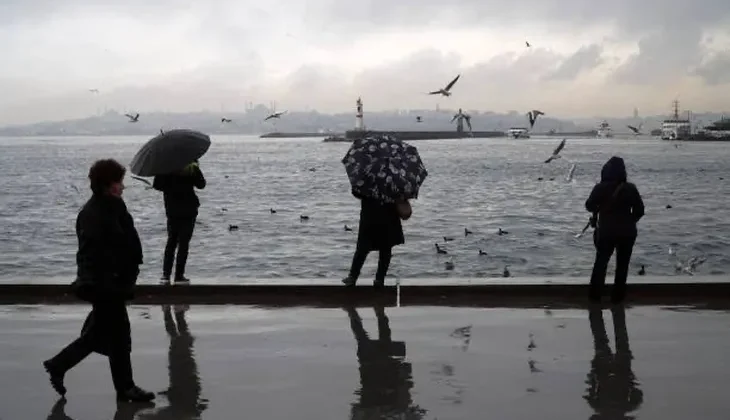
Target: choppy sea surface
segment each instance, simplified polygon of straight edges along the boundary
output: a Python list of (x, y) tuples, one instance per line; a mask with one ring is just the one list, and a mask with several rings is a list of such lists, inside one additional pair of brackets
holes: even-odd
[[(714, 143), (675, 143), (646, 138), (624, 139), (568, 139), (562, 159), (543, 164), (560, 139), (534, 138), (525, 140), (497, 139), (470, 139), (414, 142), (429, 172), (418, 200), (413, 201), (413, 217), (404, 223), (406, 244), (395, 248), (391, 274), (400, 278), (501, 277), (505, 264), (515, 277), (589, 277), (594, 255), (590, 233), (579, 240), (573, 237), (588, 221), (583, 203), (599, 176), (602, 164), (614, 154), (625, 158), (630, 177), (644, 197), (647, 215), (641, 220), (631, 268), (633, 275), (643, 263), (648, 274), (676, 276), (675, 261), (701, 255), (707, 258), (696, 274), (713, 275), (730, 273), (730, 144)], [(360, 202), (352, 197), (341, 160), (350, 145), (343, 143), (324, 143), (319, 139), (260, 139), (249, 136), (213, 136), (211, 149), (200, 161), (209, 184), (199, 195), (202, 203), (188, 262), (188, 276), (201, 282), (276, 282), (291, 278), (336, 279), (346, 275), (356, 240)], [(65, 138), (0, 138), (0, 282), (70, 282), (75, 273), (76, 236), (73, 228), (77, 212), (90, 195), (86, 178), (90, 164), (96, 159), (112, 157), (127, 165), (146, 137), (69, 137)], [(143, 242), (145, 260), (139, 283), (155, 283), (161, 272), (161, 259), (166, 236), (162, 195), (127, 176), (124, 196)], [(373, 253), (363, 271), (362, 280), (370, 282), (377, 258)], [(570, 165), (566, 160), (578, 164), (572, 180), (566, 180)], [(437, 255), (433, 243), (444, 246), (449, 255)], [(453, 261), (454, 270), (446, 270), (445, 261)], [(236, 232), (227, 230), (232, 223), (240, 227)], [(676, 248), (676, 256), (669, 255), (669, 246)], [(300, 215), (309, 215), (309, 221), (300, 221)], [(465, 227), (474, 233), (465, 238)], [(496, 235), (499, 228), (510, 234)]]

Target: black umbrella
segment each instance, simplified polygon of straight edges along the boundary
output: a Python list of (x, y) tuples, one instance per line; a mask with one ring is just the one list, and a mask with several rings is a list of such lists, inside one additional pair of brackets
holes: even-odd
[(181, 170), (187, 165), (198, 159), (206, 153), (211, 143), (209, 136), (197, 131), (185, 129), (175, 129), (161, 133), (147, 142), (137, 153), (131, 161), (130, 168), (133, 174), (141, 176), (152, 176), (177, 172)]
[(419, 189), (426, 177), (427, 172), (416, 148), (393, 137), (385, 135), (372, 136), (354, 140), (350, 149), (342, 160), (352, 187), (353, 194), (391, 203), (399, 200), (417, 198)]

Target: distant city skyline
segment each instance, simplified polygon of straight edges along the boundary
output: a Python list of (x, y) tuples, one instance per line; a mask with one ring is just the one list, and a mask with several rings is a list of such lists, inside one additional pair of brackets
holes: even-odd
[[(680, 99), (682, 108), (699, 112), (727, 109), (730, 90), (730, 9), (726, 0), (657, 0), (600, 2), (595, 0), (455, 0), (447, 4), (430, 0), (334, 2), (327, 0), (293, 0), (287, 3), (222, 0), (213, 3), (166, 0), (151, 2), (132, 0), (117, 4), (95, 0), (5, 0), (0, 8), (0, 58), (0, 126), (83, 117), (105, 108), (146, 113), (155, 111), (184, 112), (203, 110), (242, 111), (248, 102), (265, 103), (275, 101), (280, 109), (298, 110), (317, 109), (324, 113), (349, 112), (355, 99), (362, 94), (368, 110), (457, 108), (502, 111), (539, 109), (563, 118), (630, 115), (635, 106), (644, 115), (668, 113), (673, 99)], [(425, 93), (442, 87), (459, 73), (461, 77), (448, 98), (430, 96)]]

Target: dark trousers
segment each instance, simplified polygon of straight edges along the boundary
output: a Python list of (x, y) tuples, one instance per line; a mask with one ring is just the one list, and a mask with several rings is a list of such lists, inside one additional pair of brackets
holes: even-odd
[(130, 325), (126, 306), (122, 303), (94, 305), (91, 315), (92, 319), (88, 328), (84, 328), (80, 337), (66, 347), (49, 361), (53, 371), (64, 374), (78, 364), (93, 352), (99, 352), (108, 356), (113, 381), (115, 390), (119, 393), (129, 390), (134, 384), (130, 354), (131, 350)]
[(596, 249), (596, 256), (593, 268), (590, 282), (589, 295), (590, 299), (595, 301), (600, 300), (605, 281), (607, 266), (612, 255), (616, 250), (616, 267), (612, 297), (612, 301), (619, 302), (624, 299), (626, 292), (626, 287), (629, 265), (636, 237), (611, 237), (599, 235), (594, 237), (594, 242)]
[[(375, 279), (375, 285), (383, 285), (388, 270), (392, 255), (392, 248), (384, 248), (379, 250), (379, 255), (378, 266)], [(370, 249), (361, 247), (357, 247), (354, 254), (349, 276), (355, 280), (359, 277), (361, 270), (370, 251)]]
[(175, 271), (175, 278), (181, 278), (184, 276), (185, 268), (189, 250), (189, 244), (193, 235), (196, 219), (196, 215), (190, 216), (168, 216), (167, 221), (167, 228), (168, 236), (164, 254), (163, 269), (163, 275), (169, 277), (172, 273), (173, 262), (175, 261), (175, 251), (177, 248), (177, 255)]

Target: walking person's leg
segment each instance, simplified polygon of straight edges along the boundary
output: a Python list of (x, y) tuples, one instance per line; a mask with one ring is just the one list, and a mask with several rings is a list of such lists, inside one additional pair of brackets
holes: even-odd
[(134, 381), (131, 360), (131, 328), (127, 309), (124, 303), (109, 305), (106, 309), (106, 321), (105, 326), (108, 330), (109, 357), (109, 364), (118, 401), (148, 402), (154, 399), (154, 394), (137, 387)]
[[(55, 356), (43, 362), (44, 367), (49, 374), (52, 387), (63, 397), (66, 393), (66, 389), (64, 383), (64, 378), (65, 374), (92, 353), (94, 341), (93, 332), (87, 331), (80, 336), (63, 349)], [(93, 312), (88, 316), (93, 316)]]

